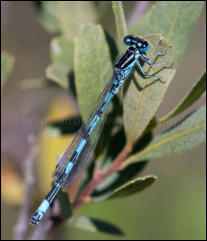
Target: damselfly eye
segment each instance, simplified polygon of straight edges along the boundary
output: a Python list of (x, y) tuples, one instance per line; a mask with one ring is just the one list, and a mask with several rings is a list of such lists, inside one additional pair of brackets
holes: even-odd
[(124, 43), (129, 46), (132, 44), (132, 40), (135, 38), (131, 35), (127, 35), (124, 39)]
[(144, 41), (142, 48), (142, 51), (146, 52), (149, 48), (149, 45), (147, 41)]
[(144, 41), (142, 44), (141, 50), (144, 52), (145, 52), (149, 49), (149, 45), (147, 41)]

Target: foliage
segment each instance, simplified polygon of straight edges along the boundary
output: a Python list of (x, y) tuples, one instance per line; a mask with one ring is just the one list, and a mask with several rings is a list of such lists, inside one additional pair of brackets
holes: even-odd
[[(111, 77), (115, 58), (126, 48), (121, 41), (128, 31), (134, 35), (143, 36), (150, 43), (149, 56), (151, 56), (160, 50), (164, 50), (165, 54), (156, 59), (155, 62), (168, 62), (177, 65), (184, 52), (187, 41), (198, 19), (203, 3), (199, 2), (157, 2), (144, 14), (142, 18), (127, 30), (127, 27), (121, 2), (113, 2), (112, 7), (117, 29), (117, 38), (114, 38), (98, 23), (98, 16), (104, 14), (100, 9), (107, 9), (107, 2), (101, 3), (103, 8), (95, 7), (92, 2), (46, 2), (41, 2), (39, 9), (41, 23), (49, 32), (58, 35), (52, 38), (50, 49), (52, 61), (51, 65), (46, 69), (46, 76), (68, 91), (72, 91), (76, 97), (80, 107), (81, 117), (86, 119), (101, 92)], [(151, 67), (144, 65), (143, 69), (149, 74), (157, 73), (165, 79), (165, 83), (151, 79), (145, 80), (139, 75), (135, 73), (130, 77), (113, 103), (115, 102), (109, 114), (113, 119), (109, 128), (105, 127), (101, 140), (96, 151), (96, 159), (99, 163), (103, 172), (112, 166), (114, 161), (120, 154), (126, 153), (119, 170), (114, 169), (113, 173), (102, 181), (91, 193), (89, 201), (93, 202), (129, 196), (139, 192), (151, 185), (158, 178), (153, 175), (141, 177), (136, 177), (148, 161), (172, 154), (185, 152), (205, 141), (205, 106), (196, 110), (156, 137), (152, 138), (152, 131), (158, 126), (181, 113), (194, 103), (206, 90), (206, 73), (202, 75), (176, 107), (160, 120), (155, 119), (155, 115), (174, 76), (176, 70), (172, 67), (161, 69), (157, 67)], [(63, 221), (72, 215), (72, 207), (76, 217), (72, 217), (67, 224), (73, 225), (86, 230), (96, 232), (100, 231), (123, 236), (123, 231), (113, 225), (106, 222), (87, 217), (77, 216), (76, 210), (61, 193), (59, 200), (64, 207), (61, 211)], [(91, 165), (88, 171), (79, 191), (80, 197), (82, 192), (93, 179), (93, 173), (96, 165)], [(12, 65), (11, 57), (3, 53), (3, 82), (7, 77)], [(70, 128), (72, 133), (78, 128)], [(68, 208), (67, 215), (63, 212)], [(118, 136), (120, 142), (115, 141)]]
[(6, 80), (7, 80), (9, 75), (12, 70), (14, 63), (14, 57), (10, 54), (4, 51), (2, 51), (1, 56), (1, 86), (4, 86), (5, 82), (6, 84)]

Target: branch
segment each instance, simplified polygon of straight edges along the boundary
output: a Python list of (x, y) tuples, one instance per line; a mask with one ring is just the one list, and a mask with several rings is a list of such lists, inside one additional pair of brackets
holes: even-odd
[(112, 174), (113, 173), (122, 169), (122, 163), (128, 156), (130, 152), (131, 151), (128, 151), (124, 148), (117, 157), (109, 168), (104, 172), (102, 172), (96, 167), (93, 178), (85, 188), (76, 201), (74, 202), (73, 207), (75, 208), (84, 202), (88, 201), (90, 200), (90, 196), (98, 185), (106, 178)]
[(37, 228), (36, 226), (33, 232), (29, 238), (28, 240), (44, 240), (47, 233), (52, 229), (53, 225), (53, 223), (50, 217), (51, 217), (51, 210), (48, 210), (48, 211), (45, 216), (43, 220), (41, 221), (41, 225), (37, 225), (39, 226)]
[(29, 215), (30, 206), (31, 200), (32, 188), (34, 184), (35, 179), (34, 176), (34, 162), (36, 158), (38, 150), (38, 147), (36, 143), (36, 139), (34, 135), (32, 134), (28, 136), (28, 142), (29, 142), (31, 146), (27, 157), (24, 161), (24, 180), (26, 188), (24, 202), (21, 208), (20, 213), (17, 224), (15, 225), (14, 230), (14, 239), (17, 240), (21, 240), (25, 239), (25, 237), (28, 225)]

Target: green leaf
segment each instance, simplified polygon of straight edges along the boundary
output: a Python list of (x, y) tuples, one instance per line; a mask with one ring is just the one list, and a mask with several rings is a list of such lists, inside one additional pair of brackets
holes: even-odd
[(82, 1), (61, 1), (61, 4), (58, 0), (58, 4), (56, 5), (57, 11), (58, 19), (60, 23), (61, 29), (64, 35), (71, 37), (77, 36), (79, 28), (82, 24), (95, 22), (96, 17), (92, 2), (88, 1), (80, 2)]
[(4, 51), (2, 51), (1, 56), (1, 85), (2, 87), (5, 83), (8, 77), (8, 76), (12, 70), (14, 63), (14, 57), (10, 54)]
[(101, 198), (95, 199), (93, 198), (94, 201), (100, 201), (117, 198), (127, 197), (143, 190), (152, 184), (157, 178), (156, 176), (150, 175), (148, 176), (140, 177), (128, 182), (120, 187), (116, 189), (111, 193), (108, 195), (104, 195), (106, 196)]
[(57, 196), (58, 202), (59, 200), (60, 209), (60, 213), (58, 214), (61, 218), (66, 219), (71, 217), (73, 212), (72, 211), (72, 206), (68, 197), (68, 194), (63, 192), (64, 191), (60, 191)]
[(69, 74), (70, 70), (66, 64), (58, 63), (59, 62), (49, 65), (46, 69), (46, 74), (47, 78), (48, 78), (54, 81), (61, 86), (66, 89), (70, 88), (69, 87)]
[(76, 36), (80, 25), (89, 22), (94, 22), (96, 17), (92, 2), (68, 1), (52, 1), (54, 2), (48, 1), (43, 1), (41, 9), (42, 22), (49, 32), (55, 33), (57, 32), (61, 32), (65, 35), (69, 37), (73, 37)]
[(53, 63), (53, 64), (49, 65), (47, 69), (46, 70), (46, 77), (54, 81), (60, 85), (64, 88), (68, 89), (69, 88), (72, 92), (71, 83), (69, 83), (75, 81), (71, 79), (69, 75), (73, 67), (74, 55), (74, 42), (73, 40), (66, 37), (56, 37), (52, 39), (51, 44), (51, 55)]
[(111, 2), (109, 1), (98, 1), (97, 3), (99, 4), (96, 6), (97, 12), (97, 22), (99, 22), (99, 24), (102, 18), (104, 19), (105, 15), (106, 14), (108, 13), (110, 8), (111, 8)]
[(136, 176), (137, 176), (138, 173), (143, 170), (147, 163), (147, 161), (143, 161), (143, 162), (134, 163), (128, 166), (121, 171), (113, 173), (113, 174), (106, 179), (100, 184), (98, 186), (95, 191), (92, 195), (93, 198), (101, 198), (106, 195), (110, 193), (116, 189), (120, 187)]
[(75, 71), (77, 94), (81, 112), (84, 119), (86, 118), (92, 109), (92, 107), (96, 102), (101, 92), (104, 88), (106, 84), (110, 79), (112, 75), (112, 65), (110, 52), (109, 47), (107, 43), (107, 39), (103, 29), (100, 25), (87, 24), (82, 26), (75, 42)]
[(152, 7), (143, 17), (141, 20), (130, 28), (129, 31), (131, 33), (138, 36), (147, 34), (156, 33), (154, 34), (160, 33), (169, 43), (174, 45), (175, 53), (175, 63), (177, 64), (183, 54), (184, 51), (193, 29), (199, 18), (204, 2), (200, 1), (158, 1)]
[(162, 134), (158, 136), (144, 149), (138, 153), (129, 157), (125, 162), (124, 165), (125, 166), (131, 163), (147, 159), (156, 159), (168, 155), (177, 153), (181, 153), (189, 150), (204, 142), (206, 138), (206, 106), (204, 106), (187, 116), (174, 126)]
[(43, 1), (42, 0), (41, 5), (39, 9), (38, 7), (40, 15), (40, 19), (39, 19), (42, 24), (46, 29), (48, 32), (52, 33), (56, 33), (60, 32), (60, 27), (59, 22), (57, 16), (56, 6), (56, 2), (48, 1)]
[[(94, 197), (100, 197), (109, 193), (113, 191), (134, 178), (141, 172), (146, 165), (148, 161), (144, 161), (142, 162), (136, 163), (128, 166), (122, 170), (116, 172), (111, 175), (98, 185), (95, 191), (92, 195)], [(104, 159), (102, 162), (100, 169), (103, 171), (107, 169), (123, 149), (125, 145), (125, 136), (124, 131), (122, 128), (121, 130), (111, 137), (107, 138), (107, 151)], [(132, 152), (136, 152), (143, 149), (149, 144), (152, 139), (152, 133), (150, 132), (142, 138)]]
[(78, 115), (70, 117), (69, 117), (66, 119), (64, 119), (56, 121), (51, 121), (46, 124), (48, 124), (48, 128), (53, 131), (62, 135), (74, 134), (75, 133), (80, 129), (82, 122), (81, 117)]
[(87, 231), (94, 232), (103, 232), (108, 234), (117, 235), (123, 235), (123, 232), (118, 228), (112, 224), (107, 223), (104, 221), (93, 218), (91, 218), (84, 216), (80, 216), (78, 217), (72, 218), (69, 223), (76, 227)]
[(158, 119), (158, 123), (161, 123), (168, 120), (169, 119), (177, 115), (183, 111), (191, 105), (205, 92), (206, 88), (206, 71), (199, 80), (195, 83), (187, 94), (173, 110), (165, 116), (159, 120)]
[[(152, 118), (155, 114), (161, 102), (174, 75), (175, 70), (169, 68), (165, 68), (161, 66), (155, 66), (151, 67), (146, 64), (142, 67), (147, 74), (155, 74), (160, 76), (166, 81), (163, 83), (157, 79), (145, 79), (140, 75), (135, 72), (137, 78), (132, 80), (129, 84), (124, 86), (126, 93), (124, 99), (124, 124), (127, 140), (127, 147), (131, 149), (135, 141), (140, 137)], [(155, 63), (161, 62), (165, 62), (172, 63), (173, 59), (172, 46), (169, 46), (167, 42), (163, 39), (161, 35), (149, 35), (144, 37), (149, 43), (151, 47), (149, 50), (149, 56), (153, 55), (160, 50), (165, 51), (165, 55), (159, 56), (155, 61)]]
[(52, 61), (55, 63), (60, 63), (68, 66), (68, 69), (72, 69), (73, 68), (74, 60), (74, 42), (72, 39), (64, 37), (56, 37), (52, 39), (51, 44), (51, 53)]
[(121, 51), (124, 51), (125, 48), (124, 45), (121, 45), (122, 41), (123, 43), (123, 39), (127, 34), (127, 29), (126, 22), (123, 9), (122, 2), (120, 1), (112, 1), (112, 7), (115, 18), (115, 21), (118, 35), (119, 39), (119, 45), (122, 46)]

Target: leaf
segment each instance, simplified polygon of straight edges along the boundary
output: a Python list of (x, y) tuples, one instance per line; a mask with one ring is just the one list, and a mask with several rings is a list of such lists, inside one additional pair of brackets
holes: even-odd
[[(93, 193), (93, 197), (99, 197), (113, 191), (134, 178), (141, 172), (146, 165), (148, 161), (142, 161), (144, 162), (134, 163), (139, 165), (133, 165), (133, 164), (128, 166), (124, 169), (116, 172), (111, 175), (102, 182), (101, 182)], [(125, 139), (124, 130), (122, 129), (113, 136), (108, 138), (107, 141), (107, 152), (100, 169), (103, 171), (107, 169), (123, 149), (125, 144)], [(149, 144), (152, 139), (152, 133), (150, 132), (142, 138), (132, 152), (136, 152), (143, 149)]]
[[(134, 143), (141, 135), (155, 114), (158, 108), (161, 103), (165, 93), (174, 75), (175, 70), (169, 68), (165, 68), (158, 66), (153, 66), (153, 69), (146, 64), (142, 67), (147, 74), (155, 74), (160, 76), (166, 81), (163, 83), (157, 79), (157, 80), (151, 79), (144, 79), (141, 75), (137, 75), (136, 81), (133, 79), (129, 84), (124, 86), (126, 93), (124, 99), (124, 124), (127, 140), (127, 148), (131, 149)], [(161, 35), (150, 35), (143, 37), (150, 43), (149, 56), (154, 55), (157, 51), (161, 50), (166, 52), (166, 54), (158, 57), (155, 63), (161, 62), (165, 62), (172, 63), (173, 59), (172, 47), (167, 44), (166, 40), (163, 39)]]
[(54, 121), (52, 121), (48, 123), (49, 127), (47, 128), (52, 128), (55, 132), (55, 130), (62, 135), (73, 134), (77, 132), (80, 128), (82, 123), (81, 117), (78, 115), (74, 115), (76, 116), (69, 117), (62, 120)]
[(161, 123), (168, 120), (169, 119), (177, 115), (194, 103), (205, 91), (206, 89), (206, 71), (199, 80), (195, 83), (187, 94), (173, 110), (165, 116), (158, 121), (158, 123)]
[(103, 195), (107, 195), (111, 192), (118, 188), (130, 180), (134, 177), (140, 172), (141, 172), (146, 165), (147, 163), (147, 161), (142, 161), (144, 162), (134, 163), (126, 167), (124, 170), (117, 172), (114, 173), (106, 179), (100, 184), (98, 186), (95, 191), (92, 195), (93, 198), (97, 198), (97, 197), (102, 199)]
[(56, 6), (58, 19), (60, 24), (61, 30), (62, 31), (64, 35), (71, 37), (77, 36), (79, 29), (79, 28), (82, 24), (95, 22), (96, 16), (95, 17), (95, 12), (93, 8), (93, 3), (89, 1), (83, 1), (85, 2), (79, 1), (66, 1), (68, 2), (62, 1), (58, 1)]
[(54, 33), (61, 32), (65, 35), (72, 38), (72, 37), (76, 36), (78, 30), (80, 25), (84, 23), (90, 22), (94, 22), (95, 20), (95, 13), (91, 2), (71, 1), (43, 1), (40, 13), (41, 13), (41, 21), (48, 31)]
[[(124, 130), (122, 127), (118, 132), (112, 135), (110, 130), (109, 129), (110, 133), (107, 137), (106, 134), (107, 129), (103, 131), (104, 136), (103, 134), (104, 140), (100, 143), (107, 142), (103, 144), (108, 147), (107, 148), (107, 150), (105, 154), (101, 163), (101, 167), (99, 167), (102, 171), (109, 167), (116, 157), (117, 157), (124, 147), (126, 140)], [(106, 126), (113, 126), (113, 124), (108, 121), (108, 122)], [(121, 124), (120, 125), (121, 127)]]
[(109, 195), (105, 195), (105, 197), (94, 199), (93, 197), (93, 201), (101, 201), (110, 199), (126, 197), (134, 194), (143, 190), (153, 183), (157, 178), (156, 176), (150, 175), (148, 176), (140, 177), (128, 182), (120, 187), (116, 189), (111, 193)]
[(52, 61), (55, 63), (60, 63), (66, 65), (68, 65), (68, 69), (72, 69), (73, 67), (74, 53), (74, 43), (73, 39), (68, 38), (61, 36), (63, 37), (56, 37), (52, 39), (50, 50), (51, 48), (51, 53)]
[(106, 15), (109, 11), (109, 8), (111, 8), (111, 2), (109, 1), (99, 1), (97, 7), (96, 5), (97, 15), (97, 22), (101, 23), (100, 22), (102, 18), (103, 19), (105, 17), (105, 13)]
[(158, 136), (143, 150), (136, 154), (131, 156), (124, 162), (124, 166), (134, 162), (137, 162), (141, 160), (150, 159), (156, 159), (168, 155), (177, 153), (181, 153), (189, 150), (204, 142), (206, 137), (205, 131), (206, 127), (206, 106), (204, 106), (187, 116), (178, 123), (162, 134)]
[(99, 220), (94, 218), (90, 218), (85, 216), (81, 216), (73, 218), (70, 221), (70, 223), (76, 227), (87, 231), (94, 232), (103, 232), (108, 234), (119, 235), (123, 235), (123, 232), (118, 228), (112, 224), (107, 223), (104, 221)]
[(70, 75), (71, 71), (73, 67), (74, 53), (74, 45), (73, 40), (65, 37), (56, 37), (52, 39), (51, 44), (51, 55), (53, 63), (53, 64), (49, 65), (46, 70), (46, 77), (54, 81), (60, 85), (64, 88), (69, 89), (73, 92), (74, 92), (74, 87), (73, 89), (74, 82), (73, 84), (74, 80)]
[(56, 6), (56, 2), (46, 1), (42, 1), (40, 6), (39, 9), (40, 17), (40, 21), (45, 28), (46, 28), (48, 32), (52, 33), (56, 33), (60, 32), (60, 27), (59, 22), (57, 16)]
[[(112, 1), (112, 7), (115, 18), (115, 21), (118, 35), (119, 39), (120, 44), (121, 43), (123, 42), (123, 38), (127, 35), (127, 29), (126, 22), (123, 9), (122, 2), (120, 1)], [(124, 51), (124, 46), (122, 45), (121, 51)]]
[(169, 43), (174, 45), (175, 53), (175, 63), (177, 64), (183, 54), (184, 51), (193, 29), (198, 20), (204, 3), (201, 1), (191, 2), (193, 1), (158, 1), (152, 7), (143, 17), (139, 22), (132, 26), (128, 31), (133, 34), (138, 36), (151, 33), (156, 33), (154, 34), (160, 33)]
[(60, 191), (57, 196), (58, 202), (59, 200), (60, 207), (60, 211), (59, 215), (61, 218), (66, 219), (72, 216), (72, 206), (68, 197), (68, 194), (63, 192), (64, 191)]
[(104, 88), (106, 84), (110, 79), (112, 75), (112, 66), (110, 53), (109, 48), (106, 37), (102, 28), (100, 25), (94, 26), (96, 25), (88, 24), (82, 26), (75, 42), (75, 70), (77, 94), (79, 102), (81, 112), (84, 120), (87, 117), (91, 110), (93, 105), (95, 104), (101, 92)]
[(50, 65), (46, 68), (46, 74), (47, 78), (48, 78), (54, 81), (61, 86), (66, 89), (70, 88), (69, 87), (69, 73), (70, 71), (67, 65), (60, 63), (54, 63)]
[(2, 51), (1, 56), (1, 85), (2, 87), (5, 83), (8, 77), (8, 76), (12, 70), (14, 63), (14, 57), (10, 54), (4, 51)]

